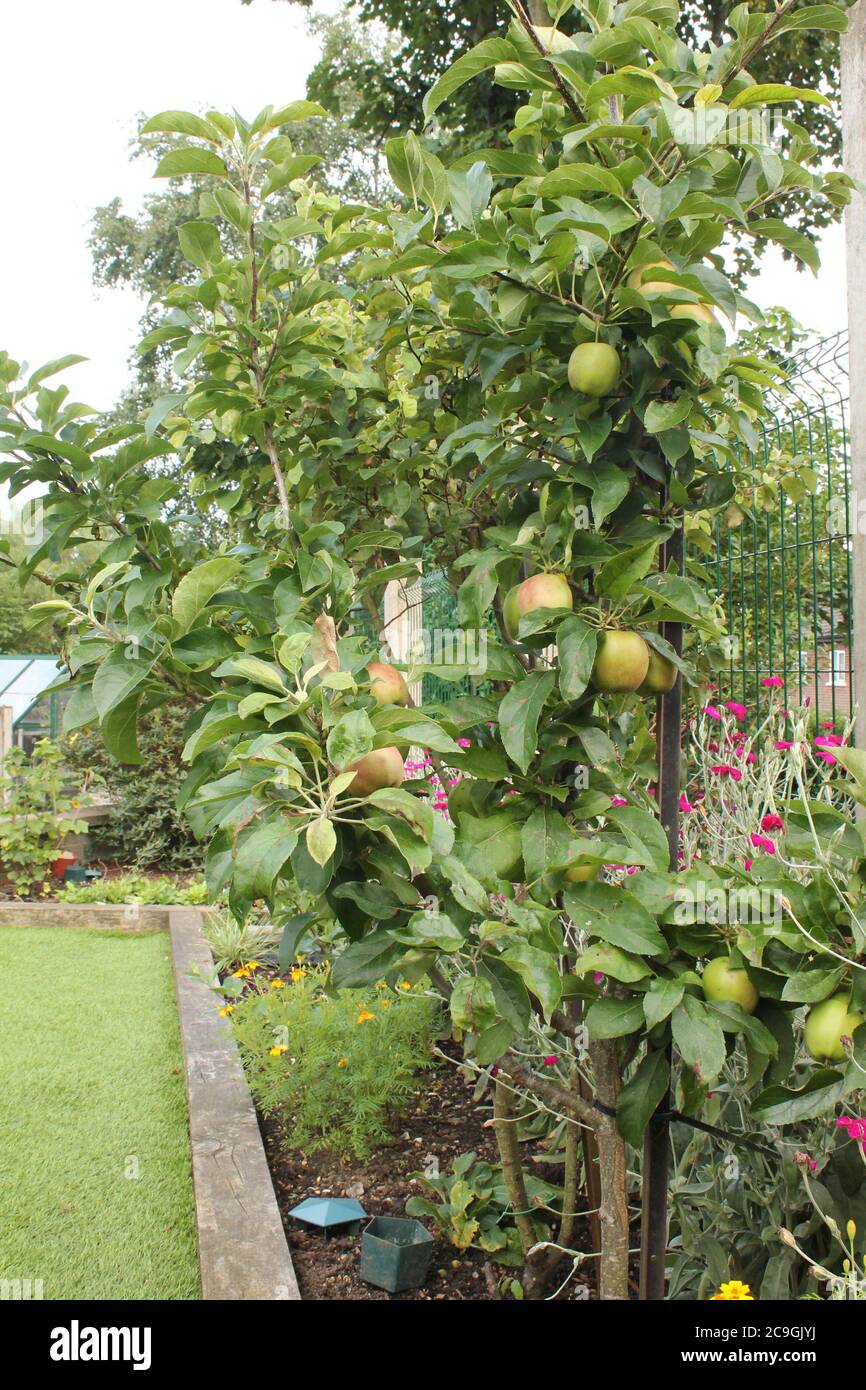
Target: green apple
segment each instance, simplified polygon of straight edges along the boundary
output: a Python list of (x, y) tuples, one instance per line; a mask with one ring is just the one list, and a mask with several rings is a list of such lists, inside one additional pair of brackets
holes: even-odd
[(638, 690), (647, 677), (650, 658), (650, 649), (642, 637), (634, 632), (611, 629), (599, 633), (596, 656), (592, 672), (592, 681), (597, 691), (604, 693), (626, 693)]
[(354, 771), (355, 777), (347, 790), (347, 795), (367, 796), (376, 790), (399, 787), (403, 782), (405, 773), (403, 755), (395, 746), (389, 746), (373, 750), (352, 764), (347, 770)]
[(638, 692), (642, 694), (661, 694), (666, 693), (673, 689), (678, 675), (677, 669), (672, 662), (658, 652), (647, 643), (649, 651), (649, 664), (646, 676)]
[(808, 1013), (805, 1028), (805, 1041), (808, 1052), (815, 1060), (836, 1062), (844, 1060), (846, 1054), (841, 1040), (843, 1036), (851, 1037), (864, 1020), (860, 1014), (850, 1012), (850, 994), (839, 993), (813, 1006)]
[(602, 342), (588, 342), (577, 345), (571, 354), (568, 366), (568, 382), (572, 390), (596, 398), (608, 395), (614, 390), (619, 380), (621, 364), (618, 352), (609, 344)]
[(644, 279), (654, 270), (669, 270), (678, 273), (672, 263), (666, 260), (662, 260), (641, 265), (630, 273), (627, 280), (627, 287), (638, 290), (643, 293), (677, 289), (670, 281)]
[(581, 883), (593, 881), (597, 878), (601, 867), (599, 864), (588, 863), (586, 864), (575, 864), (569, 867), (565, 873), (565, 880), (572, 883)]
[(708, 1000), (733, 1002), (739, 1004), (746, 1013), (753, 1013), (759, 1001), (759, 995), (745, 970), (733, 967), (729, 956), (720, 956), (709, 961), (702, 975), (702, 984), (705, 996)]
[(514, 641), (518, 639), (520, 617), (540, 609), (573, 609), (573, 597), (566, 577), (559, 573), (543, 572), (524, 581), (510, 589), (503, 602), (503, 616), (507, 631)]
[(707, 304), (692, 304), (680, 303), (671, 307), (670, 316), (677, 319), (690, 319), (699, 324), (703, 322), (718, 323), (715, 313)]
[(404, 706), (409, 702), (409, 691), (402, 673), (391, 664), (379, 662), (370, 662), (366, 668), (370, 679), (370, 692), (378, 705), (394, 704)]

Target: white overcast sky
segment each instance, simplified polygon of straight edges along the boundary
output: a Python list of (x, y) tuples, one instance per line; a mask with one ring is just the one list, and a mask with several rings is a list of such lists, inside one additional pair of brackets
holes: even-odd
[[(5, 59), (0, 87), (0, 145), (5, 188), (4, 213), (0, 220), (0, 346), (33, 366), (71, 351), (91, 359), (66, 376), (75, 396), (101, 409), (111, 407), (128, 380), (128, 359), (142, 305), (131, 292), (94, 290), (86, 241), (93, 208), (118, 195), (131, 213), (154, 184), (146, 161), (129, 162), (129, 145), (138, 113), (212, 106), (252, 115), (268, 102), (278, 106), (301, 96), (318, 51), (299, 6), (260, 0), (248, 7), (235, 0), (25, 0), (5, 6), (0, 28)], [(771, 252), (750, 294), (761, 306), (783, 303), (808, 327), (827, 334), (845, 326), (844, 241), (840, 229), (832, 229), (821, 248), (825, 266), (817, 280)]]

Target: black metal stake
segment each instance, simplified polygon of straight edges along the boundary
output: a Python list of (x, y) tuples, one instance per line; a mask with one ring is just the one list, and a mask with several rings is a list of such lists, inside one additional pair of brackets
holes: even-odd
[[(642, 1300), (659, 1301), (664, 1300), (668, 1218), (669, 1130), (670, 1093), (661, 1099), (647, 1129), (643, 1150), (641, 1251), (640, 1262), (640, 1296)], [(656, 728), (658, 756), (658, 775), (656, 791), (661, 821), (668, 838), (670, 870), (676, 872), (679, 865), (679, 808), (681, 765), (682, 683), (679, 677), (673, 689), (658, 697)], [(662, 550), (662, 571), (673, 565), (680, 574), (683, 570), (684, 544), (682, 527), (678, 528)], [(682, 623), (664, 623), (661, 633), (679, 655), (682, 651)]]

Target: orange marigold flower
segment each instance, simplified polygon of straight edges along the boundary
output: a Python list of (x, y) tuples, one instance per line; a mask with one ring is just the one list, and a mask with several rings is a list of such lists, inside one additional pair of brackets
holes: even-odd
[(410, 982), (404, 980), (399, 982), (398, 988), (403, 991), (409, 991), (412, 987)]
[(278, 978), (271, 981), (271, 988), (276, 989), (281, 989), (285, 987), (285, 982), (281, 979)]
[(357, 1023), (361, 1024), (374, 1018), (374, 1015), (366, 1009), (362, 1009), (357, 1018)]
[(278, 1057), (285, 1053), (288, 1049), (286, 1045), (276, 1045), (269, 1050), (269, 1055)]
[(293, 983), (298, 983), (305, 976), (306, 972), (303, 968), (293, 967), (290, 973), (290, 977)]
[(254, 971), (260, 968), (260, 963), (256, 961), (248, 961), (244, 963), (244, 968), (250, 971)]
[(251, 973), (248, 967), (244, 966), (237, 969), (232, 975), (233, 978), (245, 978), (250, 977)]
[(348, 1062), (347, 1058), (343, 1057), (338, 1060), (337, 1064), (338, 1068), (342, 1069), (346, 1066)]
[(235, 1007), (233, 1004), (228, 1004), (219, 1010), (219, 1016), (224, 1017), (231, 1015), (234, 1011)]

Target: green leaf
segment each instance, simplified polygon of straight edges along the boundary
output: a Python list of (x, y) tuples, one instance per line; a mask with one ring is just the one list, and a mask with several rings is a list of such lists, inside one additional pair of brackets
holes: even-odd
[(76, 354), (69, 354), (59, 358), (49, 361), (32, 373), (28, 380), (27, 388), (30, 392), (45, 379), (70, 367), (89, 360), (87, 358)]
[(414, 947), (439, 950), (448, 953), (459, 952), (465, 944), (465, 936), (446, 914), (436, 911), (423, 911), (413, 915), (405, 926), (393, 930), (394, 939)]
[(221, 139), (220, 133), (215, 126), (200, 116), (180, 110), (166, 110), (152, 117), (141, 127), (141, 134), (162, 133), (180, 134), (203, 139), (211, 143), (220, 143)]
[(815, 103), (829, 106), (831, 103), (827, 97), (812, 89), (792, 87), (777, 83), (766, 83), (744, 88), (733, 97), (729, 104), (730, 110), (762, 104), (789, 102)]
[(201, 270), (207, 271), (223, 257), (217, 228), (210, 222), (198, 220), (183, 224), (178, 229), (178, 239), (184, 257)]
[(168, 152), (159, 162), (154, 177), (172, 178), (188, 175), (214, 175), (227, 179), (228, 172), (224, 161), (213, 152), (195, 147), (187, 147)]
[(479, 963), (478, 972), (490, 980), (493, 988), (498, 1013), (513, 1026), (518, 1035), (525, 1035), (532, 1016), (532, 1008), (530, 998), (522, 979), (499, 958), (492, 956), (484, 956)]
[(644, 961), (628, 955), (617, 947), (608, 944), (603, 941), (592, 945), (577, 958), (574, 968), (576, 974), (582, 975), (592, 971), (618, 980), (622, 983), (631, 984), (646, 977), (650, 972), (650, 966)]
[(694, 1071), (701, 1084), (708, 1084), (716, 1078), (724, 1065), (726, 1053), (723, 1031), (719, 1023), (701, 1001), (687, 995), (672, 1013), (672, 1029), (674, 1042), (685, 1064)]
[[(366, 799), (367, 805), (372, 805), (403, 821), (425, 844), (430, 844), (433, 838), (435, 815), (431, 805), (426, 801), (401, 788), (382, 788), (371, 793)], [(350, 785), (347, 794), (352, 794)]]
[(632, 1077), (621, 1091), (617, 1103), (617, 1122), (620, 1133), (635, 1149), (641, 1147), (645, 1130), (655, 1111), (668, 1092), (669, 1082), (669, 1067), (664, 1050), (648, 1051)]
[(849, 21), (845, 10), (835, 5), (826, 4), (801, 8), (783, 15), (774, 26), (774, 33), (776, 37), (786, 32), (797, 30), (809, 30), (841, 33), (846, 31)]
[(559, 812), (548, 806), (538, 806), (523, 825), (521, 837), (524, 863), (527, 881), (531, 883), (537, 880), (551, 867), (566, 862), (573, 837), (570, 829)]
[(200, 564), (183, 577), (175, 590), (172, 600), (172, 616), (179, 629), (178, 635), (184, 635), (192, 630), (198, 618), (212, 598), (226, 586), (240, 568), (240, 560), (230, 556), (217, 556)]
[(297, 843), (297, 832), (282, 819), (245, 829), (239, 836), (234, 855), (235, 863), (230, 892), (232, 909), (241, 920), (245, 917), (253, 900), (270, 896), (274, 880), (287, 863)]
[(654, 434), (674, 428), (688, 417), (692, 408), (692, 397), (684, 391), (677, 400), (669, 402), (653, 401), (647, 407), (644, 417), (644, 426), (648, 433)]
[(626, 597), (636, 582), (646, 576), (654, 564), (659, 545), (658, 541), (650, 541), (629, 548), (619, 553), (605, 563), (598, 574), (596, 585), (597, 593), (617, 602)]
[(583, 694), (589, 683), (597, 649), (598, 632), (577, 616), (563, 620), (557, 629), (556, 636), (559, 670), (559, 683), (561, 694), (565, 700), (576, 700)]
[(771, 218), (749, 220), (748, 228), (755, 235), (767, 238), (782, 246), (811, 269), (816, 276), (820, 266), (820, 255), (813, 241), (803, 233), (779, 219)]
[[(359, 709), (349, 711), (340, 718), (329, 734), (326, 747), (329, 760), (333, 766), (339, 770), (343, 770), (372, 750), (375, 731), (366, 711)], [(347, 794), (351, 795), (351, 785)]]
[(374, 984), (391, 970), (405, 954), (405, 947), (395, 941), (388, 930), (380, 929), (353, 943), (335, 959), (331, 974), (331, 982), (336, 989), (350, 988), (364, 988)]
[(455, 61), (438, 80), (425, 96), (423, 104), (424, 118), (427, 122), (440, 105), (475, 76), (498, 63), (519, 61), (519, 55), (511, 43), (503, 39), (492, 38), (483, 41)]
[(480, 1066), (485, 1067), (499, 1060), (507, 1052), (515, 1037), (515, 1030), (511, 1023), (506, 1020), (502, 1020), (485, 1030), (479, 1036), (475, 1049), (475, 1059)]
[(649, 990), (643, 995), (643, 1009), (647, 1027), (651, 1029), (668, 1017), (681, 1001), (686, 987), (678, 980), (658, 976), (652, 983)]
[(675, 213), (689, 191), (689, 176), (683, 173), (666, 183), (658, 185), (642, 175), (635, 179), (634, 187), (643, 215), (658, 227), (662, 227)]
[(558, 1005), (561, 997), (561, 979), (555, 958), (547, 953), (516, 939), (501, 956), (502, 961), (522, 979), (528, 990), (538, 998), (547, 1022)]
[(846, 1080), (840, 1072), (827, 1068), (819, 1068), (812, 1071), (804, 1086), (797, 1090), (780, 1085), (772, 1085), (759, 1094), (752, 1103), (751, 1111), (753, 1119), (771, 1125), (784, 1125), (828, 1115), (844, 1096), (846, 1092)]
[(101, 721), (116, 707), (124, 702), (148, 677), (154, 664), (154, 658), (145, 659), (127, 654), (125, 645), (117, 644), (95, 672), (92, 685), (92, 696)]
[(455, 985), (451, 995), (450, 1008), (455, 1027), (466, 1032), (481, 1032), (495, 1025), (497, 1017), (495, 1000), (491, 984), (484, 977), (472, 975), (460, 978)]
[(643, 1027), (644, 1016), (641, 998), (637, 997), (623, 1000), (611, 998), (598, 999), (590, 1005), (585, 1018), (590, 1038), (595, 1041), (615, 1038), (628, 1035)]
[(574, 924), (593, 938), (599, 938), (632, 954), (666, 957), (668, 950), (665, 940), (648, 910), (631, 894), (618, 887), (601, 883), (589, 883), (578, 886), (567, 886), (563, 895), (566, 910)]
[(309, 824), (306, 833), (306, 845), (309, 855), (320, 867), (324, 867), (332, 857), (336, 849), (337, 843), (335, 830), (331, 821), (325, 817), (320, 817)]
[(537, 727), (544, 706), (556, 683), (556, 672), (531, 672), (512, 687), (499, 706), (499, 716), (500, 737), (507, 753), (522, 772), (526, 773), (535, 754), (537, 745)]
[(828, 969), (818, 968), (795, 972), (785, 982), (781, 997), (785, 1002), (812, 1003), (825, 999), (836, 990), (844, 972), (843, 966)]
[(629, 845), (646, 856), (646, 864), (665, 873), (669, 868), (670, 856), (667, 836), (660, 822), (651, 814), (638, 808), (630, 807), (614, 807), (608, 814), (608, 819), (619, 828)]
[(137, 745), (137, 725), (140, 694), (134, 694), (113, 707), (100, 721), (100, 732), (104, 743), (110, 754), (120, 762), (129, 765), (141, 765), (145, 761)]
[(98, 723), (98, 712), (93, 698), (92, 689), (88, 686), (75, 687), (64, 708), (62, 727), (65, 735), (89, 725)]

